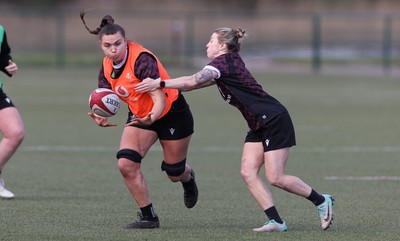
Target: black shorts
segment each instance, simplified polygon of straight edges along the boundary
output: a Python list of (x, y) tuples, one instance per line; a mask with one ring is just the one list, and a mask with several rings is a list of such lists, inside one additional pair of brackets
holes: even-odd
[(0, 89), (0, 110), (8, 107), (14, 107), (14, 105), (9, 97), (5, 94), (1, 88)]
[[(157, 133), (159, 140), (177, 140), (182, 139), (194, 133), (194, 122), (192, 114), (188, 105), (183, 95), (179, 94), (178, 98), (173, 103), (169, 112), (164, 116), (156, 121), (150, 126), (132, 125), (133, 126), (143, 129), (155, 131)], [(132, 114), (130, 111), (128, 115), (127, 123), (130, 123)]]
[(250, 130), (246, 137), (245, 142), (263, 142), (264, 152), (276, 150), (296, 145), (295, 133), (292, 121), (289, 114), (287, 112), (278, 115), (272, 119), (259, 129), (256, 131)]

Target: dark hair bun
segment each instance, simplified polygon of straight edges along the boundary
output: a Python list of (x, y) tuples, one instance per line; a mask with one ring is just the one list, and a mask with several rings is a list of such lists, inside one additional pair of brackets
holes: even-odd
[(238, 38), (242, 38), (245, 37), (246, 33), (245, 35), (246, 31), (240, 28), (238, 28), (234, 30), (236, 34), (236, 35)]
[(112, 24), (114, 23), (114, 19), (111, 17), (113, 16), (107, 15), (105, 16), (104, 16), (101, 22), (100, 27), (103, 27), (108, 24)]

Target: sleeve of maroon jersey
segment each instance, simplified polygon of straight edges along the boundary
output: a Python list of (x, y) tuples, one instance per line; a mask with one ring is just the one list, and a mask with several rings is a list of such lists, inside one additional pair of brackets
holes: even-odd
[(98, 79), (98, 87), (101, 88), (106, 88), (111, 89), (111, 85), (107, 80), (105, 77), (104, 72), (104, 67), (102, 66), (99, 72)]
[(155, 57), (148, 53), (145, 52), (140, 54), (135, 63), (135, 75), (138, 79), (143, 80), (146, 78), (158, 79), (160, 76), (158, 66)]
[(229, 72), (229, 68), (226, 60), (224, 56), (225, 55), (221, 55), (212, 60), (208, 65), (209, 66), (211, 66), (217, 69), (220, 73), (220, 77), (228, 76)]

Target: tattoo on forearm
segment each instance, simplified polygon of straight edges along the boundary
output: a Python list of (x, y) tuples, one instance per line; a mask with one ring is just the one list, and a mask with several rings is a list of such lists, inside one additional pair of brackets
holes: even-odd
[(214, 79), (214, 75), (215, 73), (211, 70), (207, 69), (203, 69), (195, 74), (193, 76), (195, 82), (194, 86), (193, 83), (186, 83), (184, 82), (182, 87), (178, 88), (182, 91), (188, 91), (205, 87), (215, 84)]
[(212, 80), (213, 80), (213, 71), (208, 69), (204, 69), (195, 74), (195, 80), (197, 84), (196, 85), (200, 86), (205, 82)]

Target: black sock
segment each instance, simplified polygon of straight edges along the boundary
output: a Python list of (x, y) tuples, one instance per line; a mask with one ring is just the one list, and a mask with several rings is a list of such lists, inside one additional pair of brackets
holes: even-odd
[(188, 188), (192, 187), (193, 186), (194, 178), (192, 175), (193, 174), (190, 174), (190, 178), (189, 181), (185, 182), (181, 182), (185, 190)]
[(282, 224), (283, 222), (277, 211), (277, 208), (276, 210), (275, 206), (273, 206), (269, 208), (264, 211), (267, 216), (269, 219), (270, 220), (274, 220), (278, 223)]
[(323, 196), (315, 191), (316, 190), (312, 189), (311, 194), (306, 198), (309, 200), (316, 206), (317, 206), (323, 203), (325, 200), (324, 196)]
[(154, 218), (155, 216), (155, 215), (152, 204), (151, 202), (150, 204), (142, 208), (140, 208), (141, 212), (144, 218), (145, 217)]

